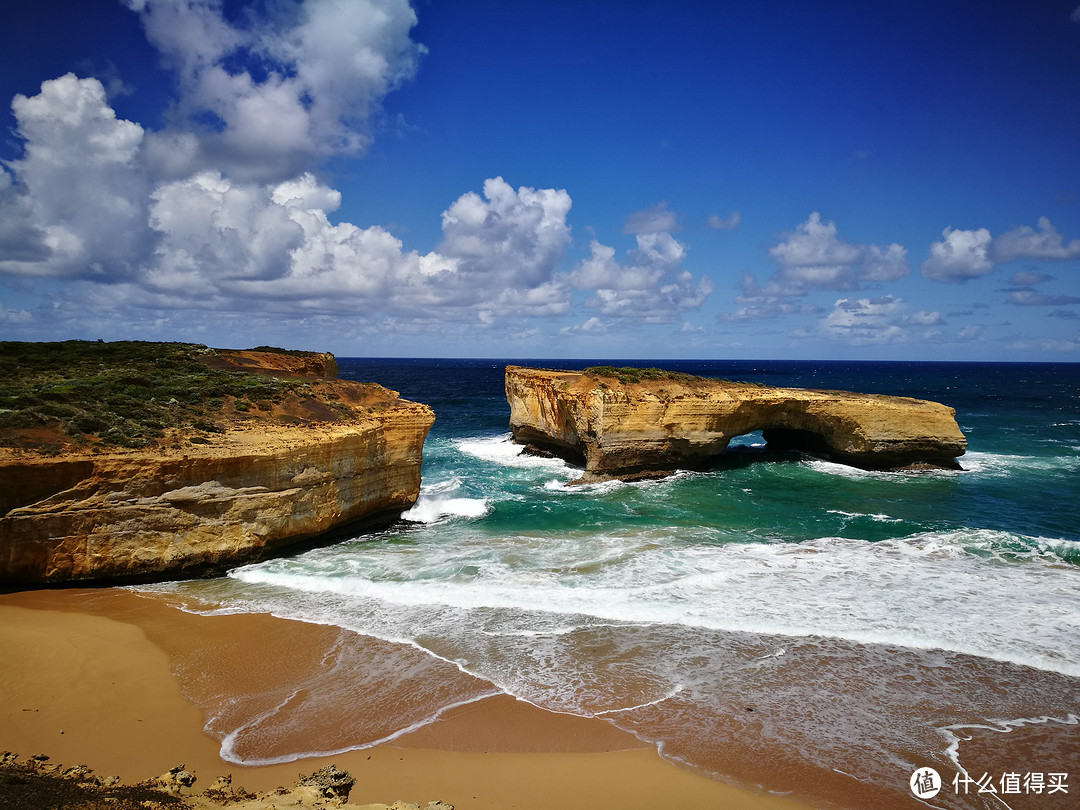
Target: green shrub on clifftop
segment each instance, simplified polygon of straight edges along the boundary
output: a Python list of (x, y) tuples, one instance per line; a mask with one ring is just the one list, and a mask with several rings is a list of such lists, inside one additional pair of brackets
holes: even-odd
[(258, 374), (212, 368), (199, 360), (214, 357), (215, 350), (202, 345), (177, 343), (68, 341), (55, 343), (0, 342), (0, 445), (51, 445), (46, 439), (32, 440), (40, 434), (56, 433), (56, 443), (93, 442), (108, 446), (141, 448), (161, 438), (168, 427), (203, 432), (219, 432), (218, 420), (229, 397), (241, 402), (278, 402), (301, 389), (302, 382)]
[(657, 368), (615, 367), (610, 366), (597, 366), (584, 369), (582, 373), (594, 377), (614, 377), (621, 383), (636, 383), (644, 381), (665, 380), (688, 382), (705, 380), (706, 378), (685, 373), (669, 371)]

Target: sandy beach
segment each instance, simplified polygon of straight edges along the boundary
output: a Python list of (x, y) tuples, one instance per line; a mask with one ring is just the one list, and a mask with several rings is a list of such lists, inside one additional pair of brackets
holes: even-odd
[[(100, 775), (117, 775), (127, 783), (148, 779), (180, 764), (199, 775), (194, 791), (209, 787), (219, 775), (232, 774), (233, 784), (254, 792), (271, 790), (332, 762), (357, 779), (349, 802), (442, 801), (464, 810), (507, 808), (698, 807), (786, 810), (809, 806), (788, 798), (738, 789), (684, 770), (662, 759), (654, 748), (600, 720), (553, 714), (506, 696), (489, 697), (445, 712), (438, 721), (373, 748), (256, 767), (222, 761), (219, 742), (204, 731), (204, 712), (192, 702), (222, 701), (222, 684), (231, 682), (244, 693), (272, 692), (276, 683), (319, 665), (328, 638), (339, 630), (260, 615), (194, 616), (160, 600), (117, 589), (69, 589), (14, 592), (0, 595), (0, 748), (24, 756), (46, 753), (54, 763), (87, 765)], [(191, 666), (193, 652), (213, 650), (199, 668)], [(313, 739), (308, 750), (328, 750)]]

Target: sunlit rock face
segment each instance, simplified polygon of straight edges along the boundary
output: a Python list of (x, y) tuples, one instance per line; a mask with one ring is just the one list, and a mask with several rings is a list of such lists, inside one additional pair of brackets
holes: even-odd
[(581, 481), (661, 476), (679, 469), (699, 469), (714, 463), (734, 437), (761, 430), (769, 448), (803, 450), (863, 469), (886, 470), (929, 468), (960, 469), (956, 459), (965, 452), (966, 440), (956, 423), (954, 410), (939, 403), (902, 397), (764, 386), (675, 375), (641, 379), (510, 366), (506, 368), (505, 385), (510, 411), (510, 426), (515, 441), (585, 466)]
[(331, 355), (288, 360), (290, 368), (260, 368), (257, 353), (235, 353), (230, 366), (312, 378), (324, 398), (285, 403), (273, 413), (239, 416), (204, 444), (181, 441), (148, 449), (72, 452), (51, 456), (0, 448), (0, 583), (43, 583), (140, 580), (197, 575), (261, 557), (358, 521), (392, 518), (415, 502), (419, 493), (422, 443), (435, 418), (427, 406), (398, 399), (397, 394), (377, 386), (325, 378), (337, 374)]

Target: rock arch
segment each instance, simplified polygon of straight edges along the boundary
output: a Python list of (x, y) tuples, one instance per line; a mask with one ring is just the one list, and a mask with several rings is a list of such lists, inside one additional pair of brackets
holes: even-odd
[(584, 465), (583, 480), (661, 476), (677, 469), (706, 468), (724, 453), (733, 437), (760, 430), (771, 448), (807, 450), (856, 467), (886, 470), (923, 467), (960, 469), (956, 458), (965, 452), (966, 440), (957, 426), (953, 409), (939, 403), (916, 399), (836, 391), (771, 387), (675, 375), (631, 380), (580, 372), (540, 370), (512, 366), (506, 368), (506, 393), (511, 412), (510, 425), (515, 441)]

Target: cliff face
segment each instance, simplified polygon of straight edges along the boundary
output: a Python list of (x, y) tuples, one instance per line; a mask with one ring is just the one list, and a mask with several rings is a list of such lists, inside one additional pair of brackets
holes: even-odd
[(585, 467), (584, 481), (662, 475), (678, 469), (702, 468), (724, 452), (733, 437), (760, 430), (771, 448), (808, 450), (846, 464), (869, 469), (894, 469), (918, 467), (959, 468), (956, 458), (965, 452), (966, 440), (956, 424), (953, 410), (939, 403), (907, 398), (834, 391), (766, 387), (751, 384), (689, 378), (658, 379), (624, 383), (613, 377), (596, 377), (577, 372), (549, 371), (510, 366), (506, 368), (505, 389), (511, 412), (510, 425), (515, 441), (555, 453)]
[[(0, 582), (27, 583), (156, 578), (193, 575), (255, 558), (357, 520), (393, 515), (413, 505), (419, 492), (422, 443), (435, 418), (427, 406), (401, 400), (381, 387), (337, 380), (322, 380), (309, 399), (286, 399), (264, 414), (234, 413), (220, 422), (218, 432), (192, 439), (175, 432), (157, 446), (132, 450), (96, 448), (52, 456), (0, 447)], [(316, 356), (268, 370), (290, 376), (337, 373), (331, 356)]]

